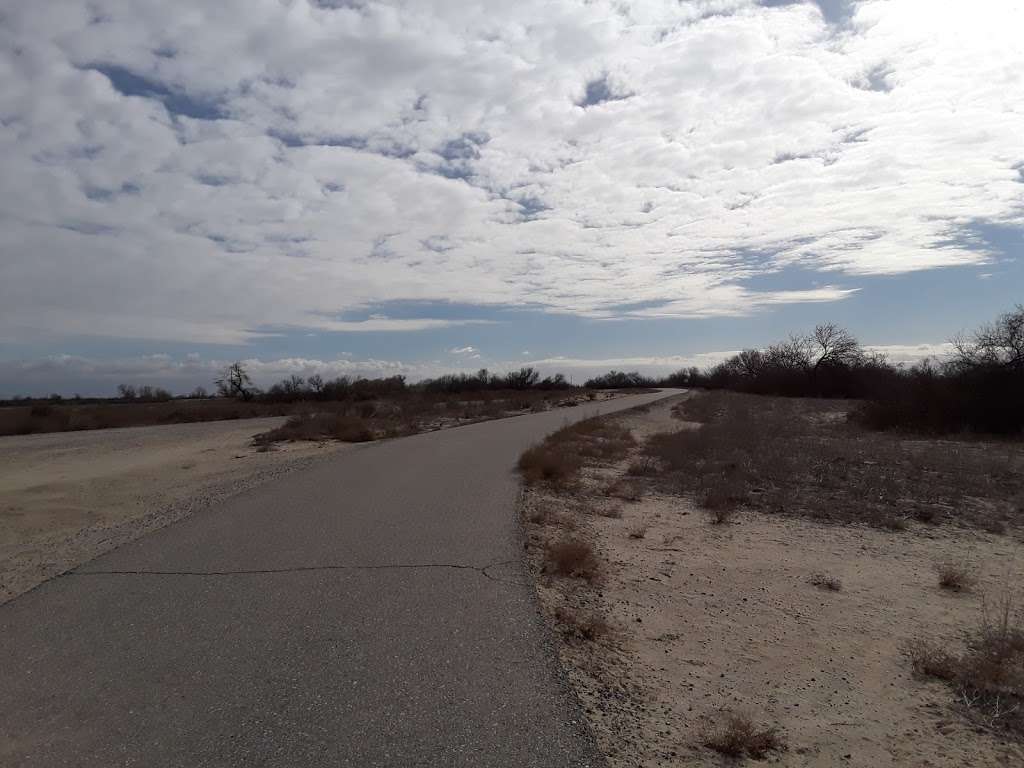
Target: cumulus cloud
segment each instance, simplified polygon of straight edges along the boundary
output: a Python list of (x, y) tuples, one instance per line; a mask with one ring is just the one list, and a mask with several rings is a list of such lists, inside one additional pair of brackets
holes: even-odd
[[(349, 313), (395, 299), (532, 307), (593, 317), (701, 317), (749, 313), (776, 304), (841, 300), (860, 277), (983, 262), (994, 255), (959, 235), (978, 221), (1022, 225), (1024, 89), (1020, 74), (1021, 5), (1009, 0), (934, 3), (926, 0), (821, 0), (817, 3), (743, 0), (529, 1), (497, 5), (469, 0), (344, 3), (279, 0), (53, 1), (9, 4), (0, 14), (0, 254), (0, 327), (6, 340), (83, 335), (237, 344), (283, 328), (335, 331), (418, 330), (456, 322), (433, 317), (351, 320)], [(759, 291), (756, 278), (794, 268), (829, 273), (816, 288)]]

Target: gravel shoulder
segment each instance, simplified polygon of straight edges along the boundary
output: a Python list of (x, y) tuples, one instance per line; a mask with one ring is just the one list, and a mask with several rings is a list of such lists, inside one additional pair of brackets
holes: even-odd
[(217, 501), (351, 447), (337, 443), (293, 443), (262, 453), (250, 444), (253, 434), (280, 426), (285, 418), (254, 419), (6, 437), (0, 438), (0, 605), (42, 582)]

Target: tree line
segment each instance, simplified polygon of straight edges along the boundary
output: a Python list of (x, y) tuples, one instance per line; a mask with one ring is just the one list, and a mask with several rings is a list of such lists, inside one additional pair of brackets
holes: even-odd
[(762, 349), (749, 348), (703, 371), (691, 367), (660, 378), (614, 371), (587, 381), (584, 386), (596, 388), (622, 388), (676, 386), (731, 390), (756, 394), (796, 397), (855, 398), (866, 401), (856, 414), (863, 423), (879, 429), (901, 428), (929, 432), (973, 431), (1009, 435), (1024, 432), (1024, 306), (1020, 305), (969, 334), (952, 339), (953, 353), (947, 361), (928, 358), (910, 367), (890, 363), (883, 355), (866, 351), (853, 334), (834, 324), (819, 325), (810, 333), (796, 335)]

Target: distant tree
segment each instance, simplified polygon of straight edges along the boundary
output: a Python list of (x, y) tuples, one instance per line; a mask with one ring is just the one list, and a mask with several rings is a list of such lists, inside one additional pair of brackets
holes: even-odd
[(954, 367), (964, 370), (985, 367), (1024, 371), (1024, 305), (1017, 305), (1014, 311), (1001, 314), (994, 322), (983, 325), (970, 337), (958, 336), (953, 339), (955, 351)]
[(198, 386), (190, 393), (189, 397), (193, 399), (204, 399), (209, 396), (207, 391), (203, 386)]
[(585, 382), (584, 386), (588, 388), (603, 389), (614, 389), (648, 387), (652, 386), (654, 382), (649, 378), (644, 376), (637, 372), (621, 372), (613, 370), (608, 373), (591, 379)]
[(225, 368), (221, 375), (215, 382), (220, 396), (234, 398), (249, 401), (255, 396), (256, 390), (248, 373), (240, 362), (235, 362)]
[(307, 383), (310, 390), (314, 393), (319, 395), (323, 392), (324, 386), (324, 382), (322, 378), (319, 374), (314, 374), (308, 378)]
[(539, 379), (539, 374), (533, 367), (524, 367), (517, 371), (510, 371), (506, 376), (506, 383), (510, 389), (522, 390), (529, 389), (535, 386)]
[(864, 354), (857, 339), (848, 331), (830, 323), (816, 326), (808, 344), (814, 356), (813, 370), (826, 366), (853, 366), (863, 362)]
[(120, 384), (118, 387), (118, 395), (120, 399), (129, 400), (134, 400), (138, 397), (137, 392), (134, 386), (126, 384)]

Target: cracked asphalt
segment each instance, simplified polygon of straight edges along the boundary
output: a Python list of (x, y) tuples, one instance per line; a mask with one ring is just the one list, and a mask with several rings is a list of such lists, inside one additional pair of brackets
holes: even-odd
[(603, 764), (562, 671), (521, 560), (522, 541), (514, 510), (519, 486), (512, 469), (521, 450), (571, 420), (639, 405), (674, 393), (665, 391), (594, 405), (506, 419), (366, 445), (254, 489), (99, 558), (0, 607), (0, 766), (182, 766), (403, 766), (598, 766)]

